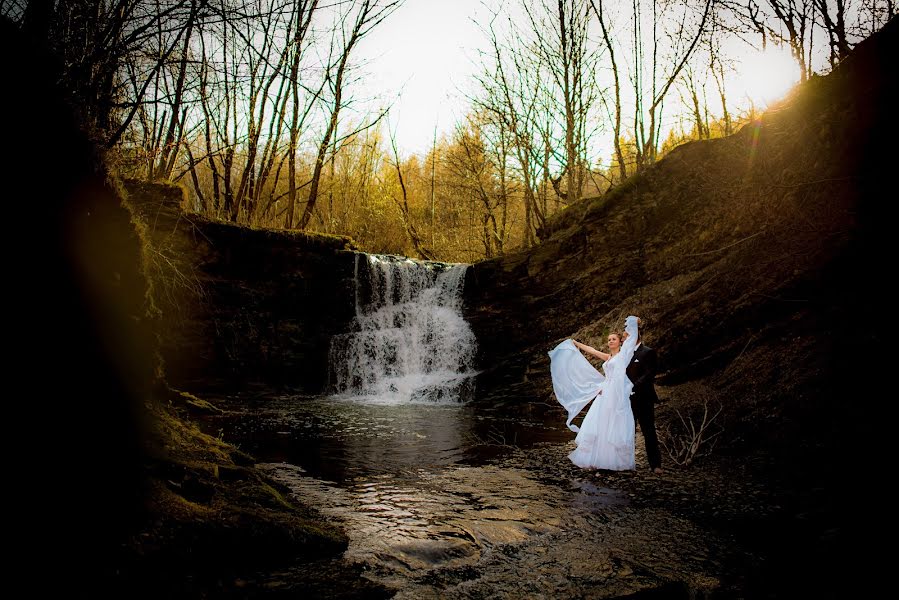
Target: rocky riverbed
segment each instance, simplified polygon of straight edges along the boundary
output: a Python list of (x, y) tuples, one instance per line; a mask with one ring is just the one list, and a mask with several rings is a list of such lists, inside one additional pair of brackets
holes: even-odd
[[(784, 524), (788, 510), (770, 489), (752, 482), (751, 464), (723, 459), (682, 468), (669, 464), (660, 476), (646, 469), (639, 435), (637, 472), (582, 471), (566, 460), (574, 437), (563, 426), (561, 408), (537, 403), (517, 417), (485, 406), (380, 406), (283, 396), (219, 400), (227, 413), (206, 419), (203, 427), (220, 432), (260, 458), (262, 471), (289, 488), (294, 496), (346, 531), (350, 544), (341, 557), (293, 565), (283, 570), (240, 575), (234, 589), (289, 593), (313, 587), (320, 595), (338, 597), (394, 596), (399, 598), (482, 597), (644, 597), (740, 597), (751, 591), (778, 594), (784, 584), (769, 566), (779, 545), (796, 546)], [(764, 537), (773, 526), (779, 530), (777, 537)]]

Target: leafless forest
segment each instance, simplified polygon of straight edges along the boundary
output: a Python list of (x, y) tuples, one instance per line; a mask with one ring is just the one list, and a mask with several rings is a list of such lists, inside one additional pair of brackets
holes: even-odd
[[(478, 74), (464, 90), (470, 108), (450, 135), (435, 136), (430, 152), (403, 156), (386, 120), (391, 105), (364, 95), (365, 61), (359, 59), (359, 43), (402, 8), (403, 0), (78, 0), (35, 2), (0, 0), (0, 11), (60, 58), (60, 83), (90, 133), (122, 177), (178, 182), (186, 188), (196, 213), (247, 225), (349, 235), (365, 250), (453, 261), (476, 261), (536, 243), (547, 217), (579, 198), (596, 196), (643, 170), (681, 142), (727, 135), (756, 115), (728, 97), (723, 81), (739, 65), (722, 49), (734, 38), (760, 51), (770, 44), (788, 47), (804, 79), (827, 71), (850, 51), (854, 44), (879, 28), (898, 11), (892, 0), (542, 0), (521, 2), (515, 14), (485, 5), (492, 17), (481, 25), (484, 43), (477, 52)], [(51, 155), (47, 168), (67, 157)], [(677, 127), (665, 129), (675, 114)]]

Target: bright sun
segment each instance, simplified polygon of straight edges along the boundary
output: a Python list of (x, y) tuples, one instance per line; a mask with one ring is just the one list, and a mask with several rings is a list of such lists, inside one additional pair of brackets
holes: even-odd
[(757, 105), (766, 106), (783, 97), (800, 79), (800, 69), (787, 48), (770, 46), (766, 50), (762, 51), (751, 50), (743, 53), (737, 58), (740, 62), (736, 67), (733, 82), (734, 90), (739, 97), (749, 98)]

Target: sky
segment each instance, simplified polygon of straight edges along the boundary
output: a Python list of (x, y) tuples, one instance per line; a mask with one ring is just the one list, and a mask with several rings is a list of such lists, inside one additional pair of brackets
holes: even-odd
[(451, 131), (456, 121), (465, 114), (466, 102), (458, 88), (465, 89), (476, 70), (477, 48), (486, 41), (473, 19), (485, 13), (481, 0), (407, 0), (402, 6), (367, 37), (359, 48), (359, 57), (366, 62), (365, 96), (379, 96), (394, 103), (391, 113), (391, 129), (395, 129), (400, 152), (426, 153), (433, 142), (435, 125), (438, 137)]
[[(378, 99), (382, 103), (392, 103), (390, 126), (395, 132), (401, 154), (426, 154), (431, 147), (436, 129), (438, 137), (449, 133), (466, 112), (468, 104), (463, 92), (473, 90), (472, 77), (477, 71), (478, 49), (485, 47), (486, 39), (478, 24), (489, 18), (490, 12), (481, 0), (406, 0), (404, 4), (365, 39), (358, 49), (358, 59), (366, 62), (359, 96)], [(799, 78), (798, 70), (786, 49), (770, 46), (763, 53), (738, 41), (727, 44), (727, 51), (739, 64), (738, 71), (728, 76), (727, 85), (728, 95), (740, 109), (748, 107), (749, 99), (762, 108), (784, 95)], [(677, 120), (676, 109), (665, 111), (671, 127)], [(515, 11), (520, 2), (516, 0), (505, 0), (506, 9)], [(716, 108), (714, 85), (709, 83), (709, 102)], [(493, 7), (504, 0), (485, 0)]]

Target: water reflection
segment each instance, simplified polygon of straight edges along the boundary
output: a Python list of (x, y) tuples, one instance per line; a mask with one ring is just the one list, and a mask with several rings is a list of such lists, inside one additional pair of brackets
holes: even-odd
[(515, 413), (473, 405), (416, 405), (394, 406), (337, 401), (327, 398), (281, 397), (235, 397), (218, 402), (229, 412), (225, 416), (209, 417), (207, 427), (264, 462), (293, 464), (300, 467), (311, 476), (338, 483), (352, 481), (360, 477), (409, 474), (416, 479), (419, 469), (435, 471), (454, 464), (480, 464), (514, 449), (544, 442), (563, 442), (569, 437), (557, 415), (538, 410), (523, 411), (520, 407)]
[(572, 507), (581, 511), (600, 512), (606, 508), (612, 506), (628, 504), (631, 500), (625, 492), (601, 486), (590, 480), (576, 479), (571, 482), (571, 487), (576, 493), (572, 495)]

